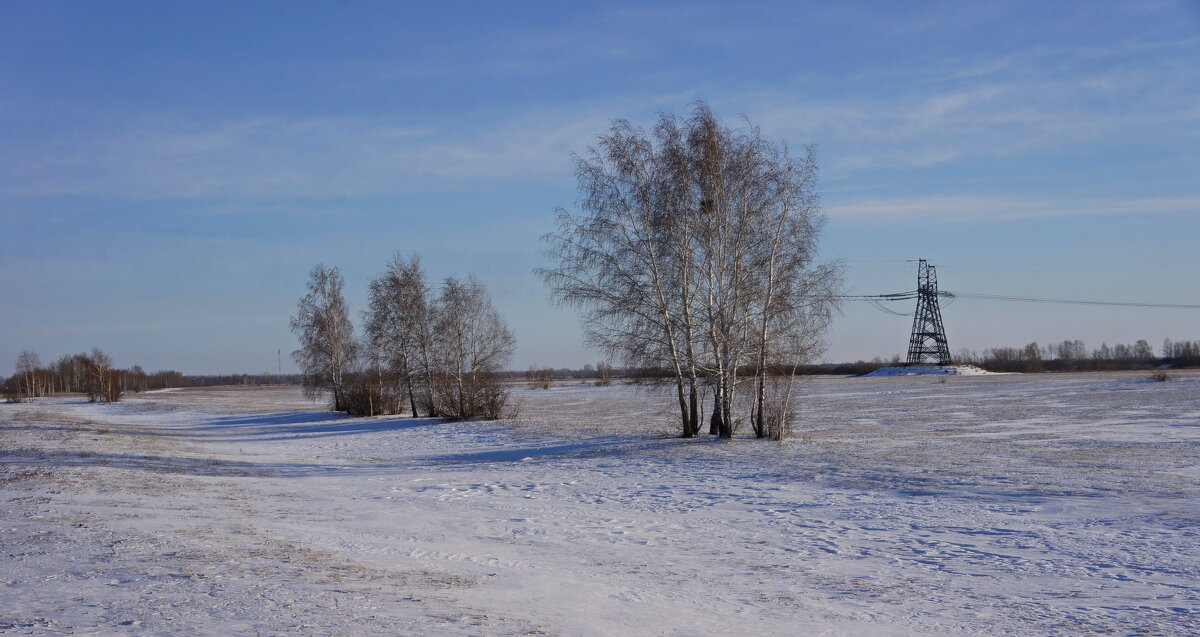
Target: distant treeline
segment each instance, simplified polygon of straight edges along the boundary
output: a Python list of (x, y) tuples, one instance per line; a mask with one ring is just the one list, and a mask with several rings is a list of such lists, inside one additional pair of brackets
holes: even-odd
[(43, 365), (37, 353), (26, 350), (21, 352), (16, 361), (14, 375), (4, 380), (3, 391), (5, 399), (10, 402), (65, 393), (84, 393), (91, 402), (117, 402), (124, 391), (137, 391), (185, 386), (189, 383), (181, 372), (170, 370), (147, 373), (138, 364), (126, 369), (114, 368), (110, 357), (97, 347), (90, 352), (63, 356), (51, 364)]
[[(44, 366), (36, 353), (23, 350), (17, 359), (14, 374), (6, 379), (1, 377), (4, 398), (10, 402), (65, 393), (82, 393), (92, 401), (116, 402), (122, 393), (181, 387), (301, 385), (305, 378), (299, 374), (272, 374), (187, 375), (171, 369), (147, 373), (138, 364), (126, 369), (113, 368), (109, 356), (96, 347), (91, 352), (64, 356)], [(1053, 372), (1139, 370), (1162, 367), (1200, 367), (1200, 341), (1174, 341), (1166, 339), (1157, 353), (1146, 340), (1089, 349), (1082, 340), (1068, 340), (1044, 346), (1035, 342), (1022, 347), (989, 348), (979, 353), (962, 348), (954, 357), (954, 363), (975, 365), (994, 372)], [(597, 384), (606, 385), (616, 378), (649, 380), (673, 378), (674, 370), (649, 368), (616, 368), (603, 362), (576, 369), (568, 368), (531, 367), (527, 370), (502, 372), (497, 375), (507, 382), (527, 382), (536, 387), (547, 387), (557, 380), (595, 380)], [(902, 365), (901, 357), (895, 356), (887, 360), (877, 357), (869, 361), (799, 365), (771, 370), (773, 374), (795, 373), (801, 375), (862, 375), (883, 367)]]
[[(1027, 373), (1050, 372), (1139, 370), (1161, 367), (1185, 367), (1200, 366), (1200, 341), (1172, 341), (1166, 338), (1159, 353), (1144, 338), (1132, 344), (1102, 345), (1091, 350), (1082, 340), (1075, 339), (1043, 346), (1033, 342), (1021, 347), (1007, 347), (991, 348), (978, 352), (962, 348), (952, 357), (955, 364), (975, 365), (992, 372), (1020, 372)], [(899, 355), (886, 361), (877, 357), (871, 361), (811, 366), (801, 369), (802, 373), (835, 374), (864, 374), (885, 366), (899, 366), (903, 364)]]
[(977, 365), (991, 371), (1001, 372), (1086, 371), (1133, 370), (1157, 367), (1184, 367), (1200, 365), (1200, 341), (1164, 341), (1161, 351), (1156, 353), (1151, 345), (1144, 339), (1131, 344), (1117, 344), (1110, 346), (1106, 343), (1095, 349), (1089, 349), (1082, 340), (1068, 340), (1044, 346), (1034, 342), (1022, 347), (989, 348), (980, 354), (965, 350), (960, 351), (954, 362)]
[[(1089, 349), (1082, 340), (1069, 340), (1044, 346), (1035, 342), (1022, 347), (1008, 347), (992, 348), (977, 352), (967, 349), (960, 350), (952, 357), (954, 364), (974, 365), (993, 372), (1056, 372), (1137, 370), (1165, 367), (1200, 367), (1200, 341), (1173, 341), (1166, 339), (1158, 353), (1145, 339), (1134, 343), (1110, 345), (1103, 342), (1099, 348)], [(903, 359), (897, 355), (888, 360), (878, 357), (868, 361), (799, 365), (793, 366), (797, 375), (862, 375), (884, 367), (904, 365)], [(616, 377), (652, 379), (672, 377), (671, 369), (617, 369), (611, 374)], [(555, 379), (596, 377), (595, 368), (589, 365), (582, 370), (557, 369), (541, 371), (543, 379), (550, 371)], [(770, 370), (772, 374), (789, 374), (793, 368), (789, 365)], [(531, 378), (535, 370), (531, 370), (524, 375)]]
[(267, 372), (259, 374), (187, 375), (175, 370), (164, 370), (148, 373), (139, 364), (126, 369), (113, 368), (110, 357), (97, 347), (89, 352), (63, 356), (49, 364), (43, 364), (36, 352), (22, 351), (17, 357), (14, 374), (7, 378), (0, 376), (0, 387), (7, 402), (18, 402), (31, 398), (73, 393), (83, 393), (93, 402), (117, 402), (123, 392), (137, 392), (168, 388), (224, 386), (231, 385), (300, 385), (304, 378), (298, 374), (274, 374)]
[(179, 386), (203, 387), (236, 385), (249, 386), (274, 385), (299, 385), (303, 383), (303, 374), (275, 374), (264, 372), (260, 374), (195, 375), (190, 375), (185, 378), (186, 384)]

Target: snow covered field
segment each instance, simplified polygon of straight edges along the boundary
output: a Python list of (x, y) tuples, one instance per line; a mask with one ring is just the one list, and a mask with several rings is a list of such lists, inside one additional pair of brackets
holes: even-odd
[(787, 442), (676, 440), (669, 396), (630, 387), (559, 386), (547, 391), (521, 389), (522, 417), (510, 422), (441, 423), (401, 418), (347, 419), (319, 411), (295, 389), (205, 389), (130, 396), (117, 405), (90, 405), (71, 397), (0, 407), (0, 632), (93, 634), (738, 635), (1180, 635), (1200, 633), (1200, 374), (1178, 374), (1170, 383), (1145, 382), (1143, 373), (811, 379), (795, 439)]

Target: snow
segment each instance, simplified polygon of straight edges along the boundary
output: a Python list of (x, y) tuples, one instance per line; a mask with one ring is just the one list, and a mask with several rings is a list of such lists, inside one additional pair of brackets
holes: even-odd
[(792, 441), (675, 439), (671, 397), (661, 389), (560, 384), (549, 390), (517, 389), (522, 415), (509, 421), (454, 423), (394, 417), (351, 419), (321, 411), (292, 388), (217, 388), (132, 396), (110, 406), (63, 397), (0, 407), (0, 556), (0, 633), (201, 634), (642, 635), (750, 634), (825, 635), (1197, 634), (1200, 626), (1200, 374), (1178, 373), (1171, 382), (1153, 383), (1131, 374), (1087, 374), (815, 379), (802, 386), (806, 397)]
[(971, 365), (947, 365), (943, 366), (910, 366), (884, 367), (864, 375), (868, 377), (885, 377), (931, 375), (949, 375), (970, 376), (991, 375), (995, 373)]

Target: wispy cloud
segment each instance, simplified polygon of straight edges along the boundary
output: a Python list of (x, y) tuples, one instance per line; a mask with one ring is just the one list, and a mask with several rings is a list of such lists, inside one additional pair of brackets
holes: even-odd
[[(419, 188), (446, 188), (492, 180), (569, 180), (570, 155), (590, 144), (613, 116), (651, 112), (657, 104), (682, 110), (693, 97), (708, 97), (724, 116), (746, 113), (770, 138), (819, 143), (825, 179), (837, 189), (850, 189), (881, 172), (936, 168), (957, 162), (1074, 152), (1105, 153), (1106, 145), (1132, 139), (1143, 148), (1181, 149), (1200, 138), (1200, 68), (1191, 63), (1196, 41), (1152, 42), (1133, 37), (1101, 49), (1094, 46), (1040, 46), (996, 57), (974, 56), (921, 66), (906, 60), (871, 67), (871, 75), (838, 92), (802, 94), (787, 81), (768, 89), (727, 90), (706, 96), (704, 85), (687, 91), (676, 84), (655, 95), (646, 90), (588, 100), (551, 100), (491, 114), (466, 123), (435, 114), (419, 121), (399, 116), (295, 116), (268, 112), (255, 116), (166, 115), (154, 112), (40, 124), (25, 104), (20, 127), (42, 130), (38, 137), (0, 144), (0, 195), (245, 200), (393, 195)], [(510, 29), (487, 41), (453, 44), (482, 46), (490, 55), (448, 56), (450, 66), (487, 60), (484, 71), (499, 75), (567, 68), (581, 60), (646, 60), (662, 43), (645, 44), (639, 30), (676, 18), (689, 38), (708, 38), (720, 25), (707, 25), (712, 12), (701, 7), (630, 15), (631, 8), (579, 16), (562, 28)], [(606, 24), (644, 25), (606, 37)], [(744, 36), (731, 27), (725, 45)], [(941, 28), (936, 24), (913, 26), (917, 31)], [(1144, 59), (1130, 56), (1148, 49), (1154, 53)]]
[[(859, 81), (892, 88), (889, 95), (822, 98), (772, 91), (742, 98), (753, 105), (745, 111), (769, 133), (789, 139), (820, 142), (826, 161), (827, 174), (837, 179), (851, 179), (861, 170), (880, 168), (923, 168), (960, 160), (1002, 158), (1030, 154), (1079, 151), (1131, 139), (1141, 146), (1157, 145), (1164, 150), (1200, 136), (1200, 68), (1187, 61), (1196, 48), (1197, 40), (1166, 42), (1115, 42), (1107, 52), (1093, 47), (1044, 47), (994, 59), (967, 59), (917, 70), (893, 69)], [(1128, 50), (1158, 49), (1151, 58), (1131, 61)]]
[(994, 196), (932, 196), (899, 198), (862, 198), (826, 206), (826, 212), (831, 218), (848, 221), (899, 222), (918, 220), (953, 222), (1001, 221), (1018, 219), (1094, 215), (1183, 213), (1200, 213), (1200, 197), (1138, 198), (1119, 200), (1059, 200)]
[(578, 73), (580, 69), (646, 64), (670, 55), (672, 51), (689, 45), (732, 46), (753, 37), (752, 33), (720, 19), (717, 10), (701, 2), (673, 6), (639, 5), (578, 5), (569, 15), (547, 16), (546, 20), (531, 20), (496, 24), (483, 33), (468, 39), (443, 38), (427, 42), (401, 59), (385, 57), (356, 60), (355, 65), (383, 81), (401, 81), (414, 78), (444, 77), (510, 79)]
[(562, 113), (539, 119), (510, 121), (470, 133), (444, 131), (392, 121), (345, 118), (298, 119), (267, 117), (208, 122), (148, 117), (131, 124), (68, 132), (36, 147), (13, 147), (0, 150), (0, 194), (38, 196), (84, 195), (135, 198), (323, 197), (380, 195), (401, 192), (430, 179), (540, 179), (568, 172), (570, 152), (586, 144), (607, 121), (592, 113), (572, 117)]

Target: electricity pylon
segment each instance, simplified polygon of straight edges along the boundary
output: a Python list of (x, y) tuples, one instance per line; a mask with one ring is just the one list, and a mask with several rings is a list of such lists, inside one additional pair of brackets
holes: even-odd
[(938, 293), (935, 267), (920, 258), (918, 273), (917, 304), (909, 347), (906, 365), (951, 365), (951, 359), (938, 302)]

